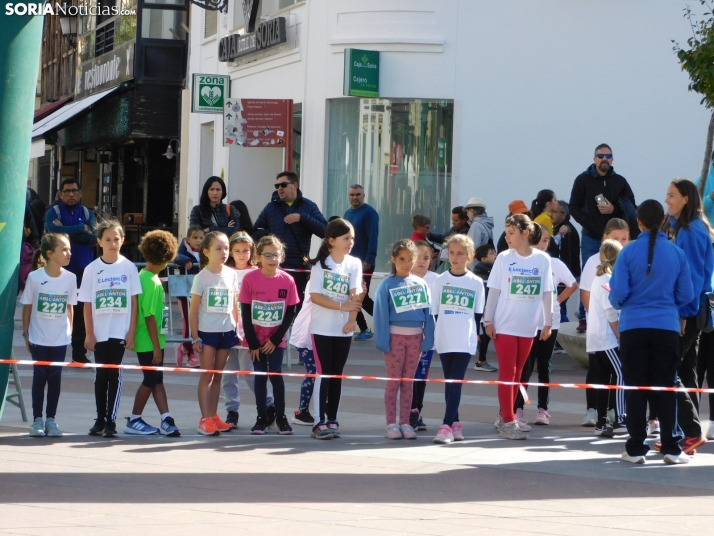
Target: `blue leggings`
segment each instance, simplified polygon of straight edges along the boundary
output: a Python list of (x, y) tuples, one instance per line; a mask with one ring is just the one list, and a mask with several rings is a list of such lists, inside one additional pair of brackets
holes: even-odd
[[(301, 385), (299, 407), (299, 411), (308, 411), (313, 393), (315, 378), (305, 378)], [(305, 367), (307, 374), (316, 374), (316, 367), (313, 350), (310, 350), (306, 348), (297, 348), (299, 356)]]
[[(415, 379), (427, 379), (434, 351), (432, 350), (421, 352), (419, 364), (415, 375)], [(415, 382), (413, 384), (413, 396), (411, 409), (421, 412), (423, 407), (423, 402), (426, 386), (426, 382)]]
[[(62, 368), (57, 366), (33, 366), (32, 395), (33, 420), (42, 416), (43, 411), (45, 386), (47, 386), (47, 395), (46, 418), (55, 418), (60, 393)], [(62, 346), (52, 347), (31, 344), (31, 353), (33, 360), (40, 361), (61, 362), (65, 361), (66, 345)]]
[[(453, 352), (439, 355), (442, 365), (445, 379), (450, 379), (463, 380), (471, 357), (470, 353)], [(445, 396), (446, 408), (443, 423), (452, 427), (454, 422), (459, 422), (459, 416), (458, 411), (460, 403), (462, 387), (462, 383), (445, 383)]]

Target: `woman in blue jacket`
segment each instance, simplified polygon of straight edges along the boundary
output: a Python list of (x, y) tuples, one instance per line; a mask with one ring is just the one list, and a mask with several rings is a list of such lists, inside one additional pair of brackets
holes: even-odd
[(194, 206), (191, 211), (189, 221), (189, 226), (199, 226), (207, 233), (213, 231), (221, 231), (229, 237), (240, 229), (240, 215), (235, 207), (222, 203), (227, 194), (225, 182), (219, 177), (211, 176), (205, 182), (201, 193), (199, 205)]
[[(620, 350), (625, 384), (629, 386), (656, 386), (671, 387), (675, 385), (679, 357), (680, 333), (679, 310), (695, 298), (689, 267), (684, 252), (668, 241), (666, 235), (659, 230), (665, 214), (661, 205), (657, 200), (646, 200), (637, 209), (638, 225), (642, 233), (621, 252), (615, 264), (610, 284), (609, 301), (615, 309), (620, 309)], [(653, 391), (648, 399), (654, 405), (661, 424), (661, 449), (666, 464), (680, 464), (689, 462), (679, 445), (683, 435), (677, 422), (675, 393)], [(622, 457), (623, 461), (642, 464), (649, 449), (647, 442), (647, 391), (626, 390), (628, 440)]]
[[(697, 380), (697, 356), (700, 334), (696, 319), (703, 294), (712, 292), (712, 278), (714, 271), (714, 251), (711, 246), (714, 234), (708, 220), (703, 211), (701, 198), (695, 184), (687, 179), (679, 178), (672, 181), (668, 188), (665, 202), (668, 210), (669, 220), (665, 225), (665, 229), (671, 236), (674, 243), (683, 250), (689, 262), (694, 298), (679, 309), (681, 329), (680, 348), (680, 363), (678, 367), (678, 384), (690, 388), (698, 387)], [(681, 445), (684, 452), (689, 454), (706, 441), (703, 435), (698, 413), (698, 397), (695, 393), (678, 392), (677, 397), (678, 422), (684, 432), (685, 438)]]

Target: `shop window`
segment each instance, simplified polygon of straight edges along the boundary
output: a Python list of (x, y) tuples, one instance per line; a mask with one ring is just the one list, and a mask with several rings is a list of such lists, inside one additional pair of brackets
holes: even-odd
[(177, 10), (151, 9), (144, 8), (142, 14), (141, 37), (155, 39), (184, 40), (186, 37), (185, 25), (186, 21), (186, 12)]
[(114, 47), (114, 22), (112, 21), (97, 29), (95, 33), (95, 44), (94, 55), (97, 57), (103, 54), (111, 51)]
[(211, 10), (204, 10), (205, 19), (204, 30), (204, 38), (208, 38), (217, 34), (217, 30), (218, 12)]
[(453, 131), (453, 101), (414, 99), (371, 99), (343, 98), (329, 101), (328, 162), (325, 216), (342, 215), (349, 208), (348, 189), (351, 184), (358, 183), (364, 187), (367, 202), (380, 213), (380, 225), (377, 270), (388, 271), (389, 247), (398, 239), (410, 237), (412, 233), (411, 220), (413, 215), (422, 214), (432, 219), (432, 231), (442, 233), (450, 229)]

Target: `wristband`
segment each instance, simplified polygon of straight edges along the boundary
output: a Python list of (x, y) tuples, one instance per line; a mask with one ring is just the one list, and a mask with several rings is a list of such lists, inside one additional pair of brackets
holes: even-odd
[(25, 332), (24, 333), (23, 331), (22, 336), (25, 338), (29, 337), (29, 333)]
[(202, 342), (202, 338), (200, 337), (198, 337), (192, 340), (192, 344), (196, 344), (198, 342)]

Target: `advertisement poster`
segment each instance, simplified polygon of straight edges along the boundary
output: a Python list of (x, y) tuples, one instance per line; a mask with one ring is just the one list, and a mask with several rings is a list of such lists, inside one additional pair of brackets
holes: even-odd
[(289, 138), (292, 128), (293, 100), (259, 99), (235, 99), (227, 98), (224, 107), (224, 127), (223, 146), (260, 147), (283, 148), (289, 146)]

